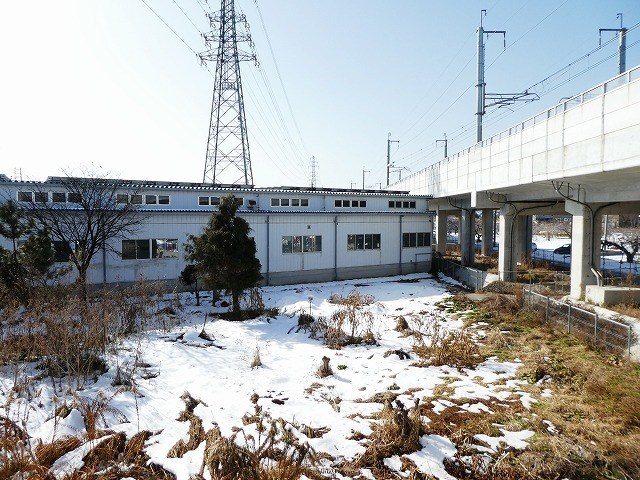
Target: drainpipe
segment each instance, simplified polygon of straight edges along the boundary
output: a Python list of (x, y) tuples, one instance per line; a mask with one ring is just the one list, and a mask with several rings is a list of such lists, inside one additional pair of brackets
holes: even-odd
[(338, 216), (335, 216), (334, 219), (334, 280), (338, 280), (337, 266), (338, 246), (338, 236), (337, 232), (338, 222)]
[(267, 215), (266, 219), (267, 239), (266, 243), (267, 247), (266, 258), (266, 285), (268, 286), (270, 283), (270, 265), (269, 261), (270, 257), (270, 229), (269, 216)]
[(403, 220), (403, 215), (399, 215), (399, 228), (400, 232), (399, 239), (399, 273), (401, 276), (402, 272), (402, 252), (403, 230), (402, 226)]

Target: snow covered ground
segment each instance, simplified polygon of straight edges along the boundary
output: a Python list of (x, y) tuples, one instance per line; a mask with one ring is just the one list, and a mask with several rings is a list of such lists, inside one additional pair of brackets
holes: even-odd
[[(190, 295), (181, 296), (180, 324), (168, 331), (152, 331), (123, 340), (118, 349), (109, 356), (109, 370), (76, 394), (88, 401), (101, 395), (110, 401), (105, 416), (109, 429), (131, 436), (145, 429), (156, 433), (145, 444), (150, 459), (184, 480), (200, 471), (205, 443), (177, 458), (168, 458), (168, 452), (179, 439), (188, 440), (189, 422), (177, 419), (186, 406), (181, 397), (186, 392), (200, 402), (193, 412), (202, 419), (205, 431), (217, 424), (225, 437), (238, 428), (251, 429), (256, 426), (243, 425), (242, 416), (255, 410), (251, 395), (258, 394), (257, 404), (273, 417), (314, 428), (327, 427), (328, 431), (317, 438), (307, 438), (299, 429), (292, 432), (302, 441), (307, 441), (316, 451), (328, 453), (334, 460), (325, 460), (328, 478), (346, 478), (331, 469), (337, 461), (354, 459), (365, 451), (366, 440), (353, 433), (372, 434), (372, 415), (382, 410), (382, 404), (371, 399), (376, 393), (395, 392), (406, 406), (427, 402), (436, 414), (452, 404), (473, 413), (487, 412), (486, 401), (516, 402), (528, 409), (535, 400), (520, 388), (524, 382), (516, 379), (520, 362), (501, 362), (492, 357), (471, 370), (442, 366), (421, 367), (412, 365), (417, 358), (412, 349), (414, 338), (395, 331), (397, 316), (403, 315), (413, 329), (411, 315), (424, 319), (437, 311), (436, 303), (448, 298), (447, 286), (424, 275), (418, 275), (305, 285), (262, 288), (265, 305), (281, 310), (277, 318), (260, 318), (244, 322), (210, 321), (205, 328), (212, 341), (199, 338), (205, 312), (217, 311), (210, 306), (196, 307)], [(52, 415), (56, 407), (73, 399), (71, 392), (56, 393), (47, 379), (34, 380), (30, 390), (7, 402), (15, 381), (10, 372), (0, 370), (0, 403), (10, 403), (6, 414), (23, 425), (32, 437), (45, 441), (84, 433), (85, 427), (80, 411), (74, 409), (64, 418)], [(299, 311), (328, 316), (338, 307), (327, 300), (332, 293), (346, 295), (357, 286), (359, 292), (375, 296), (376, 302), (366, 308), (373, 313), (373, 329), (379, 344), (350, 346), (334, 351), (304, 332), (294, 333)], [(447, 438), (436, 434), (420, 437), (421, 450), (407, 455), (422, 471), (443, 480), (453, 478), (444, 469), (443, 460), (456, 454), (456, 445)], [(477, 436), (480, 451), (494, 452), (502, 448), (525, 448), (533, 432), (501, 430), (501, 437)], [(82, 465), (82, 458), (90, 446), (86, 444), (59, 459), (51, 469), (59, 477)], [(111, 386), (118, 370), (132, 373), (135, 390)], [(442, 329), (455, 330), (463, 326), (458, 314), (434, 317)], [(329, 357), (334, 374), (320, 379), (317, 374), (323, 356)], [(385, 465), (403, 475), (401, 459), (396, 455), (385, 460)], [(385, 352), (401, 349), (412, 354), (408, 361)], [(433, 389), (446, 383), (448, 393), (435, 399)], [(257, 349), (263, 366), (250, 368)], [(482, 335), (482, 322), (473, 329), (475, 335)], [(371, 472), (364, 469), (359, 474), (373, 479)]]
[[(534, 257), (541, 260), (547, 260), (557, 264), (570, 265), (571, 255), (562, 255), (553, 253), (556, 248), (566, 244), (571, 244), (571, 238), (552, 238), (548, 240), (544, 237), (534, 236), (533, 240), (537, 246), (537, 250), (534, 254)], [(601, 268), (611, 271), (620, 275), (624, 275), (630, 273), (636, 275), (640, 273), (637, 263), (631, 264), (626, 261), (626, 257), (618, 250), (608, 250), (601, 255)]]

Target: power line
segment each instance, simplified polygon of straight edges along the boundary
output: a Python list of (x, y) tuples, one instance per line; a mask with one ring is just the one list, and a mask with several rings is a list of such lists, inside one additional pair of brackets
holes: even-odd
[(194, 55), (198, 55), (196, 51), (190, 47), (188, 43), (157, 13), (151, 6), (149, 6), (145, 0), (140, 0), (159, 20), (178, 38)]
[(200, 31), (199, 29), (192, 20), (183, 9), (177, 2), (176, 0), (172, 0), (173, 2), (176, 6), (182, 13), (193, 26), (199, 33)]
[(260, 8), (258, 4), (258, 0), (254, 0), (255, 4), (265, 36), (266, 41), (269, 49), (280, 84), (285, 97), (288, 108), (299, 138), (304, 149), (307, 150), (305, 143), (302, 136), (287, 93), (283, 80), (272, 46), (263, 16)]

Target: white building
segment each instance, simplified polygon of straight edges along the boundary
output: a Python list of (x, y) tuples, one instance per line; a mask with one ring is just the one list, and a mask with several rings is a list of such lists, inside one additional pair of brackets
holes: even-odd
[[(257, 246), (257, 256), (261, 263), (264, 283), (269, 285), (325, 281), (427, 271), (430, 267), (433, 224), (426, 197), (399, 191), (289, 188), (215, 187), (207, 184), (133, 181), (118, 180), (123, 186), (123, 192), (135, 190), (135, 194), (121, 193), (117, 201), (138, 204), (143, 223), (132, 238), (114, 240), (112, 245), (119, 254), (106, 252), (94, 259), (87, 279), (90, 284), (123, 284), (141, 279), (166, 281), (173, 286), (185, 266), (184, 247), (190, 235), (200, 235), (222, 197), (231, 193), (242, 201), (238, 214), (248, 221)], [(12, 181), (0, 174), (0, 201), (11, 199), (19, 203), (36, 202), (53, 202), (73, 206), (75, 201), (64, 189), (61, 177), (50, 177), (44, 182)], [(7, 248), (6, 239), (0, 238), (0, 243)]]

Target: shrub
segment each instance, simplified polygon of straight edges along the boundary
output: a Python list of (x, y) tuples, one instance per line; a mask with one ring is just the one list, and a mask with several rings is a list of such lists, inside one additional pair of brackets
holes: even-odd
[[(429, 332), (425, 335), (420, 335), (414, 336), (415, 342), (413, 350), (422, 360), (415, 365), (420, 366), (427, 366), (432, 365), (436, 366), (447, 365), (455, 367), (459, 369), (473, 367), (482, 361), (478, 345), (466, 329), (450, 331), (443, 329), (438, 321), (433, 321), (427, 325)], [(425, 336), (431, 337), (429, 343), (425, 342)]]
[(372, 330), (374, 317), (373, 313), (362, 308), (375, 302), (373, 296), (360, 294), (357, 290), (352, 290), (346, 298), (332, 293), (330, 301), (340, 306), (328, 318), (320, 317), (311, 328), (311, 338), (322, 338), (329, 348), (338, 349), (350, 344), (375, 343), (375, 336)]

